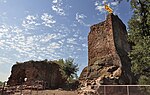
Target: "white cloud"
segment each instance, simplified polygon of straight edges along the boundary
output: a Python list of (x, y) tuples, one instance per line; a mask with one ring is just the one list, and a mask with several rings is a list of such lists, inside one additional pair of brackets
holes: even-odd
[(9, 27), (5, 25), (1, 25), (0, 28), (0, 33), (4, 33), (9, 32)]
[(106, 4), (107, 2), (107, 0), (102, 0), (102, 4)]
[(60, 44), (63, 45), (64, 43), (64, 39), (61, 40), (57, 42)]
[[(80, 35), (79, 30), (74, 29), (70, 29), (69, 27), (64, 24), (57, 24), (55, 28), (54, 26), (52, 33), (48, 32), (40, 33), (31, 32), (29, 35), (27, 30), (26, 32), (23, 27), (22, 29), (17, 26), (15, 26), (1, 25), (0, 28), (0, 49), (1, 47), (0, 52), (4, 51), (13, 53), (12, 54), (13, 57), (14, 55), (16, 59), (22, 60), (28, 60), (32, 59), (35, 60), (44, 58), (43, 59), (49, 58), (47, 59), (56, 59), (62, 57), (66, 57), (74, 55), (73, 51), (74, 52), (79, 49), (81, 45), (79, 45), (78, 40), (80, 38), (79, 35)], [(30, 19), (35, 20), (39, 23), (39, 18), (35, 17), (36, 16), (32, 17), (30, 14), (30, 16), (25, 18), (28, 20)], [(84, 18), (84, 16), (79, 16), (79, 18)], [(81, 38), (80, 41), (82, 40)], [(40, 25), (42, 25), (41, 23)], [(81, 41), (80, 43), (82, 43)], [(67, 54), (66, 52), (67, 50)], [(71, 35), (73, 36), (70, 36)]]
[(7, 3), (7, 0), (0, 0), (0, 3)]
[(117, 6), (119, 3), (119, 1), (116, 1), (109, 3), (114, 6)]
[(26, 17), (25, 18), (22, 23), (22, 25), (26, 30), (31, 29), (35, 29), (36, 26), (41, 24), (37, 23), (37, 19), (38, 20), (36, 16), (30, 15), (29, 15)]
[(56, 0), (51, 1), (54, 3), (55, 3), (59, 2)]
[(79, 39), (80, 40), (86, 40), (86, 37), (84, 37), (80, 36)]
[(76, 17), (79, 19), (83, 19), (88, 17), (83, 14), (80, 14), (80, 16), (77, 12)]
[(97, 0), (95, 3), (95, 6), (98, 6), (99, 4), (99, 2)]
[(32, 36), (28, 36), (26, 42), (26, 44), (30, 45), (31, 44), (32, 44), (34, 40)]
[(54, 20), (52, 15), (48, 15), (48, 13), (43, 13), (43, 15), (41, 17), (42, 21), (43, 20), (42, 24), (46, 25), (44, 26), (52, 27), (53, 24), (57, 22)]
[(53, 16), (48, 14), (49, 13), (44, 13), (41, 15), (35, 15), (37, 16), (31, 15), (27, 15), (25, 18), (22, 22), (22, 26), (24, 27), (24, 31), (25, 29), (26, 31), (31, 29), (32, 30), (37, 29), (35, 28), (40, 28), (36, 26), (38, 26), (43, 25), (51, 28), (56, 22), (53, 18)]
[(63, 5), (62, 0), (53, 0), (52, 3), (52, 10), (56, 12), (58, 14), (62, 16), (65, 16), (66, 15), (64, 10), (62, 6)]
[(47, 42), (51, 40), (52, 39), (56, 38), (58, 36), (55, 34), (46, 34), (48, 35), (44, 35), (42, 39), (39, 41), (43, 42)]
[(82, 47), (87, 48), (88, 47), (87, 44), (82, 44)]
[(18, 34), (19, 32), (20, 34), (23, 30), (18, 27), (15, 27), (11, 28), (11, 31)]
[(78, 21), (77, 22), (85, 26), (90, 26), (83, 21), (83, 20), (87, 18), (87, 16), (83, 14), (76, 13), (76, 17), (74, 18)]
[(105, 12), (105, 11), (104, 7), (105, 9), (104, 5), (98, 5), (100, 6), (96, 6), (96, 10), (99, 10), (101, 12)]
[[(32, 20), (30, 21), (35, 20), (37, 19), (35, 16), (29, 15), (25, 18), (28, 20)], [(32, 23), (32, 22), (31, 21), (31, 23)]]
[(61, 47), (62, 46), (58, 43), (55, 42), (51, 43), (50, 43), (48, 47), (51, 49), (56, 49)]
[(107, 0), (104, 0), (100, 1), (95, 1), (95, 4), (96, 8), (94, 8), (102, 13), (105, 12), (104, 8), (104, 4), (107, 3)]
[[(4, 45), (5, 40), (0, 40), (0, 46), (2, 47)], [(4, 48), (0, 48), (2, 49)]]
[(3, 12), (2, 15), (5, 16), (7, 15), (7, 12)]
[(68, 38), (67, 41), (67, 43), (72, 44), (77, 44), (76, 39), (74, 38)]

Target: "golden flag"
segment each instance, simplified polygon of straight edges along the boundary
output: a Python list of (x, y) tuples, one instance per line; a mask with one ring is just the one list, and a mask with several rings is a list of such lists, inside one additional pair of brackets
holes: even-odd
[(110, 13), (114, 12), (113, 11), (109, 6), (105, 4), (105, 10), (109, 12)]

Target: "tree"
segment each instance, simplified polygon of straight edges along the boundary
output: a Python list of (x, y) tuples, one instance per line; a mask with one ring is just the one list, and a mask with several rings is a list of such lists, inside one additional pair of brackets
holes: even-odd
[(78, 65), (79, 64), (74, 63), (74, 59), (70, 58), (69, 58), (65, 60), (65, 63), (63, 67), (63, 71), (64, 71), (66, 76), (68, 80), (75, 78), (77, 78), (77, 71), (79, 70)]
[(74, 63), (74, 59), (70, 58), (66, 59), (65, 61), (62, 59), (60, 59), (53, 62), (55, 62), (60, 65), (61, 69), (60, 71), (61, 71), (63, 76), (65, 77), (63, 78), (66, 78), (68, 82), (75, 78), (77, 78), (77, 71), (79, 70), (78, 65), (79, 64)]
[(0, 86), (4, 84), (2, 83), (4, 82), (0, 81)]
[(135, 75), (137, 79), (137, 83), (140, 84), (150, 84), (150, 51), (150, 0), (131, 0), (131, 5), (133, 9), (133, 13), (132, 17), (129, 21), (128, 23), (129, 31), (128, 29), (129, 35), (129, 41), (132, 45), (132, 49), (129, 55), (129, 56), (131, 59), (132, 68), (131, 68)]

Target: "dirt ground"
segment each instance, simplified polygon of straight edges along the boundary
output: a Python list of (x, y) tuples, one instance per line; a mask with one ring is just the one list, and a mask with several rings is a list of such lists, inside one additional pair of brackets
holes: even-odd
[[(77, 91), (65, 91), (63, 90), (64, 91), (58, 90), (42, 90), (38, 91), (34, 90), (33, 91), (29, 90), (23, 90), (22, 93), (22, 95), (77, 95)], [(12, 94), (15, 95), (21, 95), (21, 92), (17, 92), (19, 93)]]

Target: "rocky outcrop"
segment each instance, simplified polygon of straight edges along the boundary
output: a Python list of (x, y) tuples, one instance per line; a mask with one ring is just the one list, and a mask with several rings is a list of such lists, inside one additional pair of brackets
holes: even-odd
[(12, 69), (11, 74), (7, 83), (8, 85), (13, 86), (22, 84), (29, 85), (35, 85), (37, 83), (43, 85), (45, 86), (43, 87), (52, 88), (57, 88), (61, 86), (64, 82), (64, 80), (61, 73), (59, 69), (60, 69), (60, 66), (57, 64), (51, 61), (44, 60), (46, 61), (29, 61), (22, 63), (18, 63), (18, 62), (14, 65), (13, 65)]
[(131, 67), (130, 60), (128, 57), (128, 52), (130, 51), (130, 47), (127, 41), (127, 33), (126, 28), (122, 21), (120, 20), (118, 16), (112, 14), (108, 14), (107, 19), (104, 21), (100, 23), (94, 25), (90, 28), (91, 30), (88, 36), (88, 65), (89, 66), (85, 67), (80, 76), (81, 88), (94, 90), (99, 89), (99, 85), (112, 85), (117, 84), (115, 85), (124, 84), (133, 84), (131, 71), (130, 68)]

